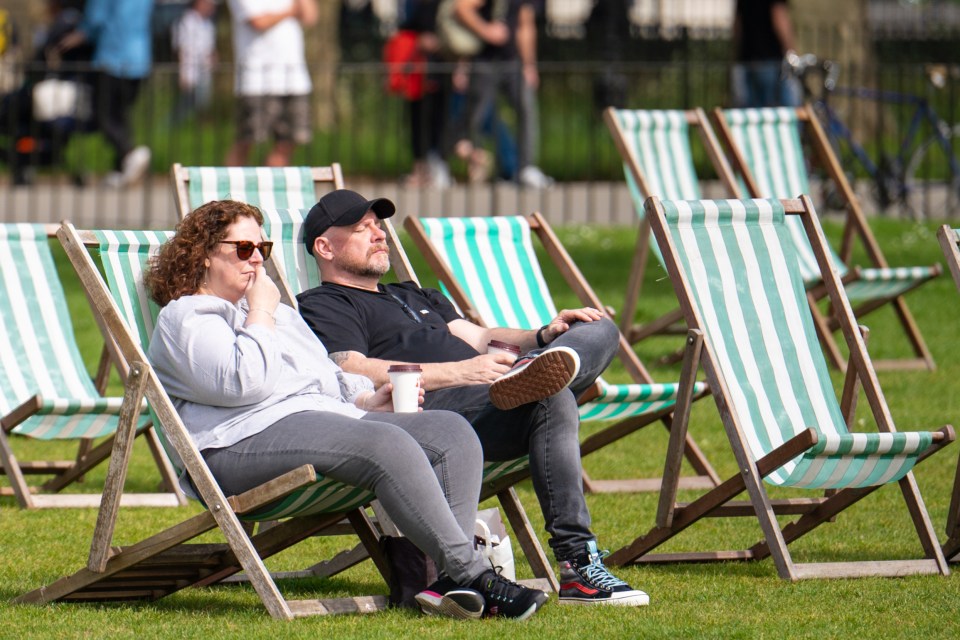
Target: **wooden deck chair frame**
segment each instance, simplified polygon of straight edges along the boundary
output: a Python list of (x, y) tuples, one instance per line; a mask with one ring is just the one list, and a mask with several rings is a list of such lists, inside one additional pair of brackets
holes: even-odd
[[(666, 462), (664, 489), (660, 497), (655, 527), (609, 557), (616, 565), (686, 561), (753, 560), (771, 557), (781, 578), (792, 580), (823, 577), (896, 576), (911, 574), (950, 573), (911, 470), (897, 481), (924, 552), (923, 559), (848, 562), (794, 563), (786, 546), (884, 485), (862, 487), (857, 483), (827, 491), (826, 497), (770, 499), (762, 480), (819, 443), (822, 437), (819, 426), (811, 426), (776, 446), (771, 439), (770, 452), (757, 460), (751, 453), (750, 442), (734, 391), (740, 383), (723, 373), (723, 360), (706, 336), (706, 326), (695, 296), (704, 296), (688, 278), (682, 261), (700, 265), (699, 257), (681, 253), (666, 223), (663, 203), (652, 197), (645, 206), (690, 330), (681, 383), (688, 386), (701, 365), (705, 371), (740, 472), (690, 504), (676, 503), (677, 466), (680, 458), (678, 441), (686, 431), (689, 412), (680, 406), (671, 436), (671, 449)], [(841, 280), (831, 266), (826, 241), (809, 198), (805, 196), (798, 200), (779, 201), (788, 215), (800, 215), (824, 276), (825, 287), (838, 312), (841, 328), (851, 354), (837, 415), (848, 427), (853, 425), (861, 386), (882, 436), (896, 431), (866, 348), (864, 330), (858, 328)], [(744, 516), (757, 518), (764, 537), (759, 543), (743, 551), (651, 553), (654, 549), (704, 517)], [(949, 425), (929, 434), (929, 446), (915, 449), (915, 465), (954, 440), (954, 429)], [(783, 515), (800, 516), (782, 528), (776, 518)], [(732, 501), (746, 489), (750, 502)], [(741, 356), (727, 348), (731, 363)], [(725, 241), (711, 236), (713, 247)], [(913, 467), (903, 465), (897, 471)]]
[[(950, 562), (960, 562), (960, 459), (958, 462), (948, 515), (946, 527), (947, 539), (942, 548), (945, 556)], [(949, 225), (943, 225), (938, 231), (937, 235), (949, 269), (959, 293), (960, 293), (960, 230), (953, 228)]]
[[(846, 213), (840, 249), (838, 256), (845, 265), (850, 265), (855, 242), (859, 240), (871, 266), (877, 269), (889, 269), (889, 265), (869, 225), (859, 201), (818, 119), (809, 105), (796, 108), (796, 114), (819, 162), (825, 169), (846, 205)], [(935, 362), (903, 297), (908, 292), (940, 274), (941, 268), (938, 263), (930, 267), (928, 277), (916, 281), (913, 286), (891, 297), (878, 297), (866, 300), (853, 309), (858, 319), (890, 302), (914, 355), (913, 359), (879, 360), (873, 364), (879, 369), (936, 369)], [(762, 193), (759, 185), (725, 118), (723, 109), (716, 108), (711, 115), (718, 134), (729, 154), (735, 173), (743, 179), (749, 197), (796, 197), (801, 194), (782, 194)], [(839, 319), (832, 313), (824, 314), (815, 309), (816, 302), (826, 297), (826, 288), (822, 284), (809, 289), (810, 306), (814, 313), (817, 330), (826, 349), (831, 364), (841, 370), (845, 369), (846, 364), (834, 336), (839, 326)], [(844, 277), (844, 284), (848, 286), (861, 278), (860, 268), (851, 265), (850, 270)]]
[[(31, 603), (74, 601), (155, 600), (185, 587), (210, 585), (243, 570), (271, 616), (282, 619), (347, 612), (371, 612), (386, 608), (385, 596), (293, 601), (284, 599), (262, 560), (338, 523), (345, 514), (386, 580), (390, 571), (379, 549), (379, 535), (361, 506), (373, 500), (372, 494), (327, 481), (317, 497), (324, 506), (335, 500), (341, 507), (327, 513), (320, 507), (312, 513), (292, 501), (289, 513), (304, 513), (251, 536), (239, 517), (256, 521), (258, 512), (301, 489), (308, 489), (319, 480), (311, 465), (305, 465), (240, 495), (227, 497), (223, 494), (165, 392), (86, 249), (80, 234), (66, 222), (57, 233), (100, 319), (109, 330), (111, 354), (122, 367), (125, 390), (122, 424), (113, 453), (86, 569), (17, 598), (16, 602)], [(161, 425), (166, 442), (181, 460), (201, 500), (208, 510), (129, 547), (111, 546), (118, 512), (118, 497), (125, 479), (132, 432), (145, 397)], [(223, 544), (187, 544), (191, 540), (218, 527), (227, 541)], [(338, 491), (348, 491), (341, 501)], [(263, 517), (276, 519), (275, 512)]]
[[(682, 323), (682, 313), (679, 307), (643, 325), (634, 322), (651, 248), (651, 243), (655, 242), (650, 229), (650, 225), (643, 214), (642, 203), (634, 201), (634, 205), (639, 219), (637, 239), (629, 274), (623, 307), (620, 311), (620, 330), (631, 344), (635, 344), (651, 336), (661, 334), (682, 335), (686, 333), (686, 328)], [(655, 195), (660, 198), (675, 199), (695, 199), (700, 197), (697, 175), (686, 176), (694, 182), (696, 187), (691, 193), (683, 193), (684, 189), (677, 180), (678, 193), (658, 193), (651, 178), (643, 169), (641, 160), (634, 146), (628, 142), (629, 135), (618, 117), (618, 113), (626, 112), (657, 113), (646, 110), (633, 110), (608, 107), (604, 112), (604, 118), (626, 169), (636, 186), (642, 199)], [(729, 196), (740, 197), (740, 192), (730, 165), (724, 155), (703, 109), (697, 108), (681, 112), (688, 126), (697, 131), (712, 165)], [(690, 156), (689, 135), (685, 141)]]
[[(57, 493), (67, 486), (82, 480), (85, 474), (109, 458), (115, 436), (105, 425), (89, 424), (81, 428), (95, 430), (96, 437), (75, 437), (80, 442), (75, 460), (19, 460), (10, 441), (10, 435), (32, 418), (40, 419), (44, 414), (50, 420), (71, 415), (70, 410), (62, 411), (47, 406), (42, 390), (35, 388), (36, 393), (0, 418), (0, 473), (8, 477), (11, 486), (1, 488), (0, 495), (13, 495), (21, 508), (97, 507), (101, 494), (63, 494)], [(33, 318), (30, 322), (34, 328), (51, 326), (50, 333), (37, 340), (60, 345), (60, 368), (66, 370), (75, 364), (82, 366), (69, 317), (62, 285), (58, 282), (44, 281), (42, 295), (46, 302), (36, 301), (52, 315), (43, 319)], [(137, 425), (136, 436), (142, 436), (149, 447), (158, 469), (165, 493), (126, 493), (121, 496), (123, 506), (176, 507), (186, 503), (174, 473), (148, 420), (143, 420)], [(31, 239), (42, 241), (45, 245), (14, 251), (33, 256), (33, 264), (19, 268), (12, 263), (5, 279), (18, 281), (15, 287), (21, 296), (35, 290), (32, 280), (53, 271), (53, 260), (45, 244), (56, 232), (56, 226), (12, 225), (31, 235)], [(110, 372), (109, 359), (105, 348), (93, 382), (93, 389), (103, 397)], [(119, 403), (119, 398), (109, 411), (78, 410), (73, 415), (83, 419), (102, 417), (112, 421), (118, 415)], [(32, 487), (26, 481), (26, 475), (53, 476), (41, 485)], [(30, 307), (25, 300), (16, 303), (14, 290), (4, 294), (8, 302), (25, 310)], [(64, 389), (60, 389), (61, 403), (81, 404), (81, 398), (67, 396)], [(45, 429), (44, 424), (23, 434), (36, 434)], [(68, 315), (59, 320), (56, 315), (61, 312)], [(95, 440), (106, 435), (103, 441), (95, 445)], [(79, 371), (76, 376), (86, 376), (86, 371)]]
[[(599, 309), (607, 309), (592, 288), (541, 213), (533, 213), (525, 219), (551, 259), (582, 304)], [(471, 299), (448, 265), (440, 256), (429, 238), (422, 222), (415, 216), (408, 216), (403, 225), (435, 274), (445, 287), (466, 318), (482, 327), (487, 324)], [(670, 430), (672, 407), (658, 412), (627, 417), (584, 439), (581, 444), (581, 455), (586, 456), (658, 420)], [(686, 436), (684, 454), (696, 474), (681, 478), (680, 483), (683, 488), (700, 489), (715, 487), (719, 482), (719, 477), (692, 437)], [(583, 475), (584, 491), (596, 493), (634, 491), (658, 491), (661, 483), (661, 478), (604, 480), (590, 478), (585, 471)], [(617, 356), (635, 383), (647, 385), (655, 382), (621, 332)], [(599, 385), (595, 385), (579, 398), (580, 405), (599, 396)], [(709, 393), (705, 390), (694, 393), (691, 389), (692, 399), (698, 399)]]

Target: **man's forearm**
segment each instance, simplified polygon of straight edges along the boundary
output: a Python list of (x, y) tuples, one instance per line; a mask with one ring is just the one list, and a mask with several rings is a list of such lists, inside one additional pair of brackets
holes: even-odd
[[(345, 371), (362, 375), (372, 380), (377, 388), (390, 381), (388, 371), (390, 366), (396, 364), (412, 364), (408, 362), (394, 361), (366, 357), (357, 352), (336, 352), (328, 355)], [(421, 363), (421, 383), (425, 390), (431, 390), (463, 385), (467, 383), (463, 376), (460, 363), (451, 362), (449, 363)]]

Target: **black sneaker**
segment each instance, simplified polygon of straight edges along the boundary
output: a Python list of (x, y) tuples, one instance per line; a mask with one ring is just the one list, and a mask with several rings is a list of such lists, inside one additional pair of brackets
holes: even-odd
[(601, 560), (608, 552), (599, 552), (595, 541), (589, 541), (586, 546), (586, 553), (571, 559), (560, 562), (560, 590), (558, 600), (560, 604), (607, 604), (629, 606), (643, 606), (649, 604), (649, 596), (645, 592), (631, 588), (628, 584), (610, 573)]
[(501, 575), (496, 571), (492, 569), (481, 574), (470, 586), (480, 592), (485, 600), (487, 616), (500, 616), (523, 620), (534, 614), (548, 599), (548, 595), (542, 591), (526, 587), (511, 581)]
[(431, 584), (427, 589), (417, 594), (415, 598), (423, 613), (429, 615), (439, 615), (462, 619), (477, 619), (481, 617), (484, 611), (484, 597), (476, 590), (460, 586), (448, 577), (444, 577)]

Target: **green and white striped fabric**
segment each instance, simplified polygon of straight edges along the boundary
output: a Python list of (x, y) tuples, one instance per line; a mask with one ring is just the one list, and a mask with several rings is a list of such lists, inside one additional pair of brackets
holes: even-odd
[[(724, 115), (737, 146), (741, 151), (763, 197), (794, 198), (810, 192), (805, 159), (800, 138), (800, 124), (795, 110), (788, 108), (767, 108), (763, 109), (736, 109), (724, 111)], [(904, 268), (861, 268), (860, 278), (845, 285), (847, 296), (852, 300), (867, 300), (895, 297), (912, 288), (919, 281), (927, 279), (934, 275), (932, 267), (908, 267)], [(808, 286), (818, 283), (821, 278), (812, 249), (798, 220), (790, 220), (788, 224), (795, 242), (802, 276)], [(849, 269), (831, 249), (832, 260), (842, 277)]]
[(309, 167), (209, 167), (186, 167), (189, 204), (192, 210), (210, 201), (227, 199), (240, 201), (265, 209), (310, 208), (316, 201), (314, 181)]
[[(623, 165), (627, 186), (638, 217), (644, 218), (644, 200), (651, 195), (666, 199), (685, 200), (701, 199), (702, 195), (693, 161), (689, 137), (690, 133), (686, 113), (680, 110), (623, 110), (613, 112), (623, 132), (623, 141), (630, 150), (651, 190), (649, 194), (642, 193), (627, 163)], [(650, 245), (658, 260), (662, 265), (662, 259), (657, 242), (651, 241)]]
[(314, 258), (306, 250), (303, 240), (303, 220), (310, 209), (273, 209), (263, 208), (262, 212), (264, 219), (263, 229), (267, 237), (274, 242), (274, 250), (271, 258), (276, 261), (294, 295), (320, 285), (320, 275)]
[(623, 139), (635, 158), (651, 190), (649, 194), (640, 194), (628, 165), (624, 162), (624, 173), (639, 215), (643, 215), (643, 201), (652, 194), (662, 199), (689, 200), (702, 198), (699, 183), (693, 163), (686, 112), (679, 110), (615, 110), (615, 116), (624, 134)]
[(3, 264), (0, 297), (0, 387), (0, 416), (4, 416), (35, 395), (41, 395), (41, 406), (37, 412), (13, 429), (13, 433), (40, 439), (63, 439), (94, 438), (113, 434), (116, 430), (122, 398), (107, 398), (99, 394), (90, 378), (76, 343), (64, 291), (56, 270), (45, 229), (42, 225), (0, 224), (0, 260)]
[(703, 326), (705, 345), (722, 381), (727, 405), (737, 420), (755, 461), (809, 427), (819, 432), (818, 444), (766, 477), (771, 484), (811, 488), (838, 488), (873, 486), (896, 481), (906, 475), (933, 441), (930, 432), (851, 433), (847, 430), (809, 312), (804, 285), (800, 273), (795, 240), (780, 203), (776, 200), (663, 201), (668, 233), (677, 252), (677, 262), (689, 288), (687, 293)]
[[(509, 217), (431, 218), (419, 219), (429, 240), (465, 291), (485, 324), (492, 327), (537, 328), (550, 322), (557, 313), (532, 246), (528, 220), (521, 216)], [(604, 420), (622, 418), (656, 412), (671, 406), (676, 402), (677, 384), (609, 384), (600, 378), (601, 396), (580, 406), (581, 420)], [(698, 382), (694, 393), (700, 393), (706, 386)]]
[[(136, 327), (141, 346), (146, 352), (159, 309), (148, 297), (142, 283), (142, 273), (146, 262), (173, 233), (168, 231), (96, 231), (95, 235), (100, 245), (101, 256), (109, 289), (129, 326)], [(322, 477), (314, 484), (300, 490), (263, 510), (240, 517), (246, 520), (266, 520), (328, 512), (348, 511), (370, 502), (375, 498), (370, 492)], [(528, 460), (525, 456), (512, 461), (485, 463), (483, 482), (492, 482), (508, 474), (528, 467)], [(166, 443), (161, 430), (160, 435), (171, 459), (182, 474), (182, 465), (172, 448)]]

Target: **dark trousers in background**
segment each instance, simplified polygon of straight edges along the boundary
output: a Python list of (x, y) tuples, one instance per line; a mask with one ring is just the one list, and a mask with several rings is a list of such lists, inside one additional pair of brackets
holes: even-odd
[(142, 84), (142, 79), (130, 79), (117, 77), (102, 71), (97, 77), (94, 87), (94, 100), (97, 126), (115, 152), (114, 171), (121, 171), (124, 157), (133, 149), (132, 132), (130, 122), (130, 113)]

